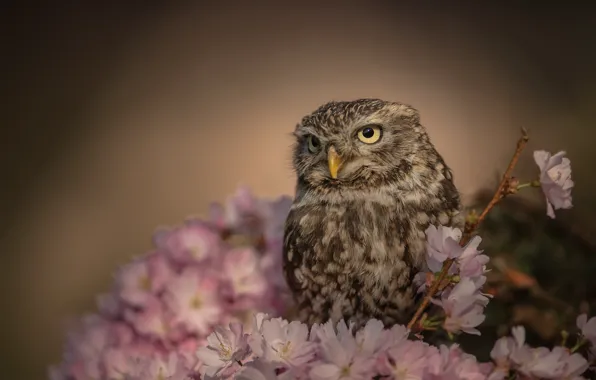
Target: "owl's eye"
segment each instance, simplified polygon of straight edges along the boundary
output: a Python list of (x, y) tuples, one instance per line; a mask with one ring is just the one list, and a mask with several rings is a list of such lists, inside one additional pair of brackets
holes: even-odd
[(308, 150), (312, 153), (316, 153), (320, 148), (320, 142), (318, 138), (312, 135), (309, 135), (307, 138)]
[(369, 125), (364, 127), (359, 130), (357, 136), (360, 141), (367, 144), (371, 144), (375, 143), (380, 139), (382, 135), (382, 131), (380, 127), (375, 125)]

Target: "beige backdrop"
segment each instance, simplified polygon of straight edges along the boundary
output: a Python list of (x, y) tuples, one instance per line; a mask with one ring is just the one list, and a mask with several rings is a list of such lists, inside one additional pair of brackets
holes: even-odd
[[(15, 139), (6, 147), (7, 191), (2, 204), (6, 207), (5, 262), (4, 343), (6, 372), (20, 379), (42, 379), (45, 365), (60, 360), (63, 320), (92, 307), (96, 292), (107, 290), (117, 266), (149, 248), (151, 233), (157, 225), (178, 223), (190, 214), (202, 213), (209, 201), (223, 199), (240, 183), (250, 185), (259, 195), (272, 196), (293, 192), (293, 177), (290, 167), (289, 134), (301, 117), (325, 101), (372, 97), (403, 101), (418, 108), (435, 144), (455, 171), (456, 180), (463, 193), (469, 195), (505, 165), (522, 125), (531, 129), (534, 148), (566, 149), (574, 162), (579, 190), (576, 200), (581, 218), (592, 215), (593, 167), (594, 78), (584, 75), (588, 63), (572, 65), (571, 44), (554, 31), (565, 15), (533, 21), (518, 12), (497, 8), (485, 11), (454, 6), (431, 9), (375, 4), (339, 7), (337, 3), (325, 7), (304, 4), (292, 7), (206, 6), (134, 9), (130, 6), (95, 9), (83, 6), (45, 10), (16, 12), (14, 39), (19, 46), (14, 74), (13, 108)], [(530, 165), (524, 173), (532, 173), (530, 152), (524, 158)]]

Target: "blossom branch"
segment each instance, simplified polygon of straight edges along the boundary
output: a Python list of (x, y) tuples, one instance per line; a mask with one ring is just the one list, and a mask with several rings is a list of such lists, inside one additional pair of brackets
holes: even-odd
[[(510, 193), (510, 188), (512, 177), (511, 175), (518, 162), (519, 158), (529, 139), (527, 131), (522, 127), (522, 135), (518, 141), (516, 149), (494, 195), (489, 203), (478, 217), (470, 223), (466, 223), (464, 233), (459, 243), (463, 247), (472, 239), (472, 234), (478, 227), (486, 217), (489, 212), (493, 209), (500, 200)], [(444, 281), (455, 259), (448, 259), (443, 264), (442, 269), (437, 279), (435, 280), (407, 326), (411, 330), (430, 303), (432, 298), (437, 292)]]

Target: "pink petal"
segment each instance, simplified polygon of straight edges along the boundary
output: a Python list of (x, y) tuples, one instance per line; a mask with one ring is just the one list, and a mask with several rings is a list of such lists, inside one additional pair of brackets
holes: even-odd
[(339, 379), (341, 373), (340, 368), (335, 365), (331, 364), (321, 364), (316, 366), (311, 369), (310, 374), (313, 380), (335, 380)]

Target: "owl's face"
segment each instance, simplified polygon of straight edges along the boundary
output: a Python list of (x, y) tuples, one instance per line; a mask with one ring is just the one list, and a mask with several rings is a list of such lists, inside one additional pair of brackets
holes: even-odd
[(296, 138), (293, 162), (299, 179), (307, 186), (341, 189), (368, 187), (407, 180), (418, 161), (423, 162), (426, 155), (433, 153), (424, 151), (428, 138), (424, 129), (419, 123), (419, 116), (416, 110), (404, 104), (388, 102), (376, 99), (362, 99), (349, 102), (334, 102), (326, 104), (304, 118), (294, 132)]

